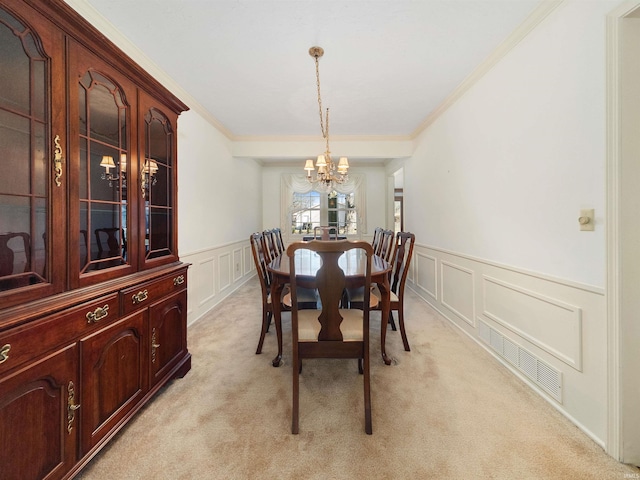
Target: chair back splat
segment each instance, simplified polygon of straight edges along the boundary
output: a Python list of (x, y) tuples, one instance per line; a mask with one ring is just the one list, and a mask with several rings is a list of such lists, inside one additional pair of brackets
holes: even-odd
[[(358, 360), (359, 371), (363, 373), (365, 421), (365, 430), (367, 434), (372, 434), (369, 353), (369, 301), (373, 250), (369, 242), (340, 240), (330, 242), (313, 240), (308, 242), (293, 242), (286, 251), (289, 257), (292, 301), (291, 313), (293, 362), (292, 368), (293, 384), (292, 433), (297, 434), (299, 430), (299, 377), (303, 359), (318, 358), (353, 358)], [(353, 249), (361, 249), (366, 260), (365, 276), (349, 277), (350, 287), (364, 287), (366, 300), (364, 310), (340, 308), (343, 292), (347, 285), (346, 277), (339, 264), (339, 260), (343, 253)], [(300, 249), (306, 249), (317, 253), (321, 258), (322, 263), (314, 278), (298, 277), (295, 272), (295, 252)], [(313, 286), (317, 288), (321, 302), (321, 310), (303, 310), (298, 307), (298, 290), (302, 287), (308, 288)]]
[(380, 243), (376, 254), (385, 260), (389, 261), (393, 245), (394, 233), (392, 230), (384, 230), (381, 235)]
[(273, 237), (275, 241), (276, 250), (278, 255), (280, 255), (284, 253), (285, 249), (281, 228), (274, 228), (272, 231)]
[(384, 230), (380, 227), (375, 227), (374, 232), (373, 238), (371, 244), (373, 248), (376, 255), (378, 255), (381, 243), (382, 238), (382, 234)]
[(266, 230), (262, 232), (263, 242), (267, 264), (278, 256), (276, 242), (272, 230)]

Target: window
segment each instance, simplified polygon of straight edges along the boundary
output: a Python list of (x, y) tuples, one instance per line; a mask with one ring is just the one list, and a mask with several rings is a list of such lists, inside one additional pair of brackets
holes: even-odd
[(329, 193), (322, 193), (311, 191), (307, 193), (293, 193), (291, 214), (291, 233), (298, 234), (313, 233), (314, 227), (324, 225), (337, 226), (339, 234), (357, 234), (357, 216), (354, 193), (343, 194), (333, 191)]
[(321, 225), (320, 193), (313, 191), (306, 193), (293, 193), (292, 212), (292, 233), (300, 234), (313, 232), (314, 227)]
[(346, 194), (331, 192), (328, 196), (328, 221), (327, 225), (338, 227), (339, 234), (357, 234), (357, 216), (355, 208), (355, 193)]

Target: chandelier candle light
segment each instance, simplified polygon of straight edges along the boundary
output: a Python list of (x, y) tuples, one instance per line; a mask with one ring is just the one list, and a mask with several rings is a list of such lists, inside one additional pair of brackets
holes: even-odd
[[(348, 171), (349, 165), (347, 157), (341, 157), (337, 165), (332, 160), (329, 145), (329, 108), (326, 109), (326, 115), (323, 116), (320, 88), (319, 63), (319, 58), (323, 56), (324, 51), (321, 47), (316, 46), (309, 48), (309, 53), (315, 61), (319, 111), (321, 131), (326, 143), (326, 152), (322, 155), (318, 155), (315, 166), (312, 159), (307, 159), (304, 168), (307, 176), (307, 180), (311, 183), (318, 183), (321, 188), (328, 191), (333, 189), (334, 183), (341, 184), (348, 180)], [(312, 173), (317, 167), (317, 172), (314, 179)]]

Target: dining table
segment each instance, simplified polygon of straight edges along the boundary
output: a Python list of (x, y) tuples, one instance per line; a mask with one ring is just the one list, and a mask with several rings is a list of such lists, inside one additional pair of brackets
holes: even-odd
[[(381, 354), (385, 364), (390, 365), (392, 360), (386, 353), (385, 345), (387, 325), (390, 311), (390, 273), (393, 265), (378, 255), (373, 255), (371, 265), (371, 284), (377, 284), (382, 298), (380, 303), (381, 317)], [(343, 253), (339, 260), (339, 264), (345, 274), (346, 289), (361, 286), (366, 272), (366, 253), (361, 249), (352, 249)], [(300, 249), (294, 252), (297, 284), (306, 288), (313, 288), (316, 273), (321, 265), (320, 255), (310, 250)], [(271, 276), (271, 298), (281, 298), (282, 292), (286, 284), (290, 283), (290, 269), (289, 258), (285, 251), (273, 259), (268, 265), (268, 270)], [(282, 358), (282, 323), (281, 319), (282, 309), (281, 302), (273, 301), (272, 304), (274, 321), (276, 330), (278, 349), (277, 355), (272, 362), (274, 367), (280, 366)]]

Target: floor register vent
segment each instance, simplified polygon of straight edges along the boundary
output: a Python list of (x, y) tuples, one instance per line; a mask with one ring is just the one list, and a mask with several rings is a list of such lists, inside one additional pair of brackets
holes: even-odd
[(562, 373), (553, 368), (528, 351), (513, 342), (500, 333), (482, 321), (478, 321), (478, 333), (481, 340), (487, 344), (497, 353), (535, 383), (542, 388), (556, 400), (562, 404)]

